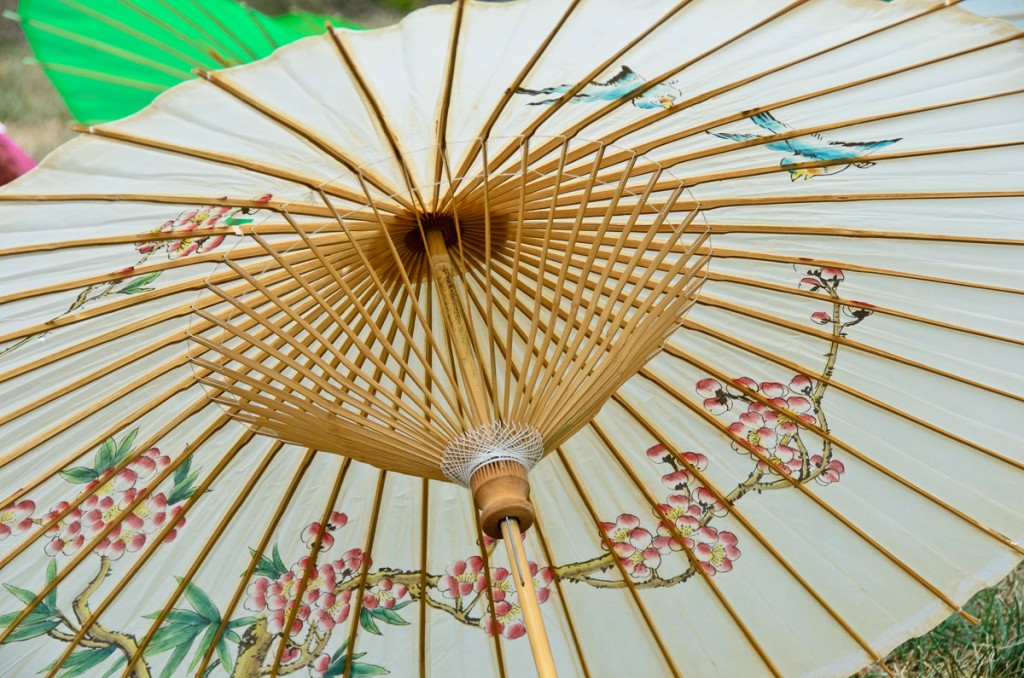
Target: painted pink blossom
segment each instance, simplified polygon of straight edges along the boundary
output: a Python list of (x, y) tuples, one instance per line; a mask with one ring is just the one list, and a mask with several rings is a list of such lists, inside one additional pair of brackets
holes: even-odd
[(698, 486), (693, 492), (690, 500), (697, 503), (702, 508), (704, 512), (709, 512), (720, 517), (726, 515), (728, 512), (727, 508), (712, 491), (702, 486)]
[(810, 319), (815, 323), (820, 325), (824, 325), (832, 323), (832, 317), (830, 313), (823, 311), (819, 311), (811, 314)]
[[(347, 515), (339, 512), (332, 512), (327, 525), (327, 529), (323, 531), (323, 535), (321, 538), (321, 550), (330, 550), (336, 541), (331, 533), (332, 532), (343, 527), (347, 524)], [(321, 523), (315, 522), (307, 526), (301, 535), (302, 541), (308, 546), (312, 546), (317, 535), (322, 531)]]
[(803, 461), (798, 449), (780, 443), (774, 450), (767, 460), (758, 460), (757, 467), (760, 471), (767, 473), (781, 473), (786, 475), (799, 474), (803, 467)]
[[(154, 234), (179, 236), (167, 243), (168, 259), (180, 259), (195, 253), (203, 253), (211, 251), (220, 245), (226, 238), (226, 234), (208, 234), (195, 237), (190, 235), (195, 230), (205, 231), (218, 227), (221, 220), (231, 208), (224, 206), (205, 206), (182, 213), (174, 219), (168, 220), (151, 232)], [(147, 254), (161, 247), (165, 241), (156, 240), (136, 243), (136, 249), (141, 254)]]
[(830, 283), (834, 286), (845, 279), (843, 271), (837, 268), (825, 267), (820, 270), (818, 275), (825, 281)]
[(737, 421), (727, 427), (736, 437), (761, 454), (769, 456), (768, 452), (774, 449), (778, 442), (778, 438), (774, 427), (775, 421), (775, 415), (771, 412), (763, 412), (753, 407), (760, 403), (753, 403), (747, 413), (742, 414)]
[(789, 387), (792, 392), (806, 395), (810, 394), (814, 387), (814, 383), (806, 375), (797, 374), (790, 380)]
[(483, 591), (486, 587), (486, 578), (482, 570), (484, 561), (478, 556), (473, 556), (465, 560), (459, 560), (446, 568), (446, 574), (439, 579), (438, 586), (439, 591), (445, 598), (454, 599)]
[[(67, 513), (62, 519), (54, 523), (45, 533), (50, 539), (44, 549), (47, 555), (52, 557), (60, 553), (67, 555), (73, 555), (84, 544), (85, 536), (82, 532), (82, 521), (83, 513), (80, 508), (75, 508)], [(45, 524), (53, 520), (69, 507), (69, 502), (62, 501), (52, 506), (49, 512), (42, 519)]]
[[(282, 609), (271, 610), (267, 616), (267, 631), (272, 634), (280, 633), (283, 630), (287, 617), (292, 609), (296, 607), (294, 600), (289, 600)], [(296, 614), (289, 631), (289, 635), (293, 637), (301, 633), (303, 627), (310, 614), (310, 606), (302, 604), (298, 606)]]
[(0, 510), (0, 540), (3, 540), (12, 534), (21, 534), (30, 528), (33, 523), (32, 514), (35, 510), (35, 503), (30, 500), (23, 500), (16, 503), (7, 505)]
[(267, 591), (271, 581), (266, 577), (258, 577), (246, 588), (246, 598), (243, 604), (244, 609), (254, 612), (259, 612), (267, 608)]
[(734, 561), (740, 557), (740, 551), (736, 547), (737, 540), (734, 534), (724, 531), (720, 532), (714, 528), (704, 527), (698, 533), (696, 539), (697, 543), (694, 549), (694, 554), (704, 572), (712, 576), (717, 572), (726, 572), (731, 571)]
[(320, 631), (325, 633), (330, 631), (337, 625), (345, 622), (350, 615), (352, 590), (346, 589), (336, 594), (332, 592), (325, 593), (318, 598), (312, 612), (312, 621)]
[(693, 538), (701, 527), (700, 520), (704, 512), (700, 506), (690, 501), (689, 497), (680, 494), (669, 496), (664, 504), (658, 504), (658, 513), (663, 518), (658, 528), (659, 536), (653, 540), (654, 547), (661, 553), (681, 550), (682, 546), (676, 537), (676, 532), (682, 538), (686, 547), (691, 550), (694, 545)]
[(661, 561), (659, 551), (653, 544), (653, 538), (650, 532), (640, 526), (639, 518), (631, 514), (621, 514), (615, 523), (602, 522), (601, 526), (607, 538), (607, 543), (602, 543), (603, 548), (608, 549), (608, 542), (627, 574), (633, 577), (646, 579), (652, 575), (652, 570), (658, 567)]
[[(845, 472), (845, 467), (843, 463), (835, 459), (831, 459), (825, 466), (821, 473), (814, 478), (818, 484), (825, 486), (839, 481)], [(815, 455), (809, 459), (811, 467), (821, 467), (823, 460), (820, 455)]]
[(385, 578), (366, 590), (363, 600), (363, 606), (367, 609), (373, 609), (380, 607), (387, 609), (391, 609), (408, 595), (408, 590), (406, 586), (399, 584), (395, 584), (393, 580)]
[(726, 393), (721, 383), (717, 380), (711, 378), (707, 378), (697, 382), (696, 387), (696, 391), (703, 399), (703, 407), (713, 414), (718, 415), (723, 414), (731, 408), (731, 400)]
[(309, 667), (310, 675), (314, 678), (322, 678), (328, 671), (331, 661), (331, 657), (325, 653), (318, 656)]
[(364, 556), (362, 549), (354, 548), (345, 552), (336, 560), (331, 562), (331, 566), (335, 569), (336, 579), (341, 580), (351, 576), (362, 569)]

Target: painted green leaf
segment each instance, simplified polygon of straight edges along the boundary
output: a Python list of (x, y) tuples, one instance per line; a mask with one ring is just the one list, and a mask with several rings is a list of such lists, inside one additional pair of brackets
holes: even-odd
[[(91, 648), (74, 652), (65, 661), (62, 667), (63, 671), (60, 675), (60, 678), (70, 678), (81, 675), (98, 665), (104, 661), (113, 654), (116, 648), (113, 644), (104, 648)], [(52, 668), (53, 664), (51, 664), (47, 669)]]
[(193, 496), (196, 490), (194, 484), (198, 476), (198, 470), (188, 475), (181, 484), (175, 484), (172, 488), (167, 500), (168, 504), (173, 505), (186, 500)]
[(227, 625), (227, 629), (234, 629), (251, 625), (257, 622), (258, 618), (254, 616), (249, 616), (240, 618), (230, 621)]
[(401, 603), (396, 604), (392, 609), (392, 611), (396, 611), (400, 610), (409, 605), (413, 604), (414, 600), (408, 600)]
[(217, 644), (217, 651), (218, 657), (225, 670), (230, 673), (232, 669), (232, 661), (228, 645), (226, 640), (223, 636)]
[[(205, 592), (195, 584), (188, 583), (185, 589), (185, 595), (186, 599), (198, 614), (216, 626), (219, 626), (221, 620), (219, 612), (216, 606)], [(176, 578), (180, 583), (182, 579)]]
[[(172, 609), (165, 618), (165, 624), (189, 625), (204, 626), (208, 623), (208, 620), (192, 611), (177, 609)], [(162, 611), (155, 611), (144, 617), (148, 619), (157, 619), (160, 615)]]
[(114, 465), (114, 457), (116, 456), (117, 446), (113, 437), (109, 437), (102, 443), (94, 460), (94, 469), (97, 476)]
[(28, 617), (4, 640), (4, 644), (21, 641), (44, 635), (59, 625), (60, 621), (55, 619), (47, 618), (42, 618), (37, 621), (29, 623)]
[(376, 608), (374, 616), (388, 624), (395, 625), (408, 625), (408, 622), (392, 610), (384, 608)]
[(59, 471), (60, 475), (69, 482), (77, 484), (86, 484), (96, 479), (99, 474), (93, 469), (85, 467), (71, 467), (73, 468)]
[(184, 625), (166, 625), (157, 630), (146, 650), (145, 654), (149, 656), (156, 655), (181, 645), (189, 647), (203, 630), (204, 626)]
[(384, 667), (377, 665), (354, 662), (353, 661), (352, 670), (349, 675), (352, 676), (372, 676), (387, 675), (391, 673)]
[[(288, 570), (280, 560), (280, 556), (275, 545), (272, 560), (261, 554), (254, 572), (255, 575), (265, 577), (272, 580), (278, 579)], [(256, 555), (256, 551), (250, 548), (250, 552), (251, 556)]]
[(192, 456), (190, 455), (184, 459), (182, 463), (178, 466), (173, 475), (173, 480), (175, 485), (181, 484), (188, 476), (192, 461)]
[(36, 594), (32, 592), (10, 584), (4, 584), (5, 588), (23, 603), (27, 605), (31, 603), (35, 600)]
[(366, 630), (376, 635), (382, 635), (382, 634), (374, 619), (374, 617), (370, 612), (364, 608), (360, 612), (360, 625)]
[(153, 290), (153, 288), (146, 286), (160, 276), (161, 271), (155, 272), (133, 278), (130, 282), (118, 290), (118, 293), (125, 294), (136, 294)]
[(183, 661), (191, 647), (191, 643), (178, 645), (169, 657), (168, 662), (160, 674), (160, 678), (172, 678), (177, 674), (177, 670)]
[(211, 644), (219, 626), (219, 622), (216, 624), (211, 624), (207, 629), (196, 649), (195, 655), (188, 669), (188, 673), (192, 673), (200, 663), (205, 655)]
[[(49, 593), (43, 598), (43, 604), (48, 610), (52, 611), (56, 609), (57, 588), (53, 587)], [(51, 558), (47, 567), (45, 583), (48, 585), (55, 580), (57, 572), (57, 565), (56, 558)]]
[(248, 224), (253, 222), (253, 219), (241, 219), (234, 217), (229, 217), (224, 220), (223, 224), (230, 226), (238, 226)]
[(114, 465), (117, 465), (127, 457), (131, 450), (140, 429), (135, 428), (124, 437), (118, 446), (114, 459)]

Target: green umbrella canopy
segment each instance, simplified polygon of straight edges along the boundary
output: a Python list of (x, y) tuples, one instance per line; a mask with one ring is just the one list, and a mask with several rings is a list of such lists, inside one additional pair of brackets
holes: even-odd
[(230, 0), (92, 0), (86, 3), (73, 0), (20, 0), (17, 14), (34, 54), (76, 118), (85, 125), (106, 122), (132, 114), (149, 104), (160, 92), (193, 76), (193, 69), (209, 70), (245, 63), (267, 56), (277, 47), (323, 31), (325, 20), (344, 27), (356, 27), (340, 19), (299, 12), (273, 18)]

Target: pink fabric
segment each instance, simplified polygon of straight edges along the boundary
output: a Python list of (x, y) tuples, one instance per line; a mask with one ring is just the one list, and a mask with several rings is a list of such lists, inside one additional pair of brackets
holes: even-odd
[(36, 166), (36, 163), (31, 156), (22, 149), (4, 133), (0, 130), (0, 185), (6, 184)]

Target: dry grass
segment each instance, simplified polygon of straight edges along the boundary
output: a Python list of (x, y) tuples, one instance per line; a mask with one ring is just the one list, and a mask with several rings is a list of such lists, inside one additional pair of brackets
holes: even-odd
[(23, 60), (29, 56), (28, 46), (22, 41), (2, 41), (0, 45), (0, 110), (0, 120), (7, 128), (9, 135), (37, 159), (74, 136), (70, 129), (72, 119), (62, 101), (40, 68), (26, 65)]
[[(898, 678), (1019, 678), (1024, 676), (1024, 566), (1021, 566), (1000, 584), (977, 594), (964, 608), (981, 622), (975, 627), (958, 615), (953, 615), (930, 633), (904, 643), (886, 658), (885, 665)], [(857, 673), (857, 678), (883, 678), (886, 674), (876, 666)]]

